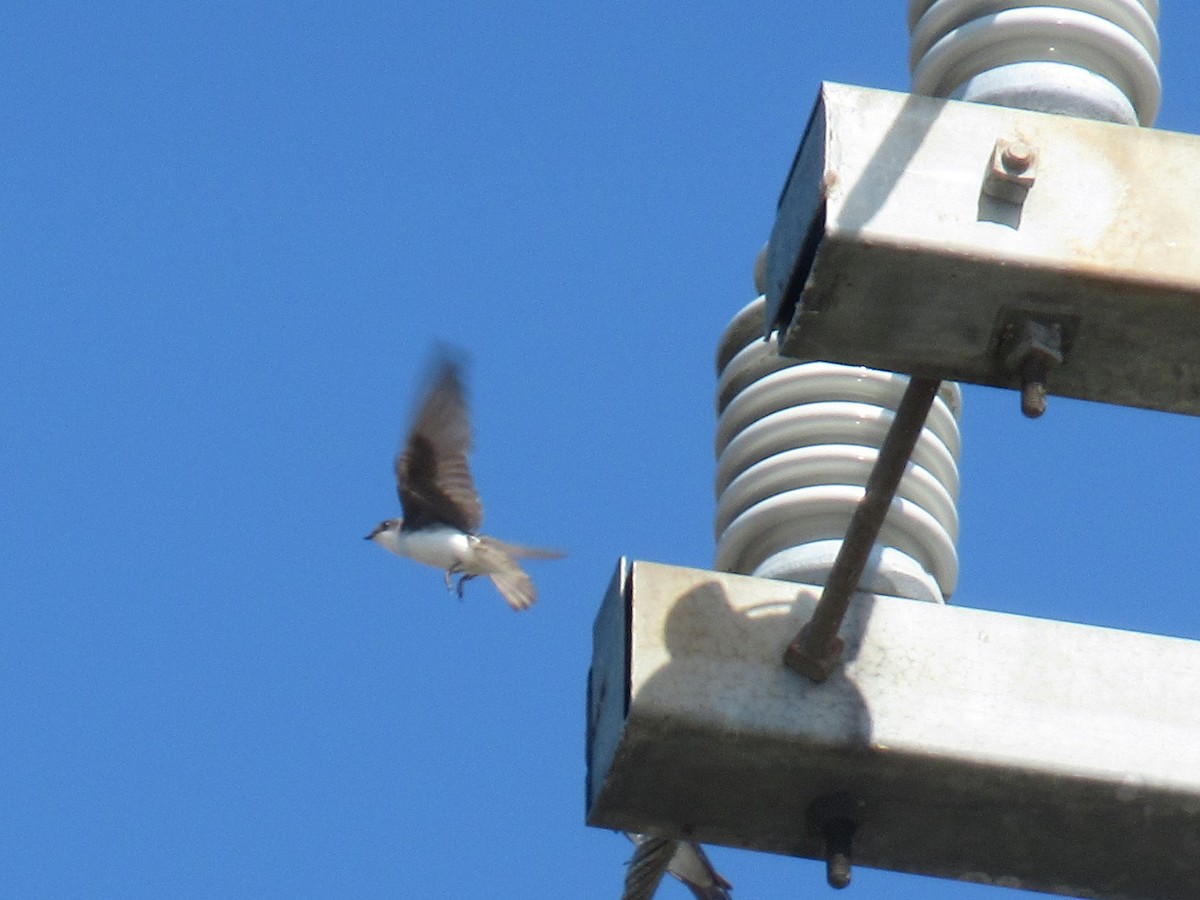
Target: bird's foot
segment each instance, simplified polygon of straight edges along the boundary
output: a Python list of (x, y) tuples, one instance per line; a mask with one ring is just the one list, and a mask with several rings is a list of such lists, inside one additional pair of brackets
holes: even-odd
[(456, 586), (456, 594), (461, 601), (464, 597), (464, 587), (466, 582), (470, 580), (475, 576), (468, 574), (460, 576)]

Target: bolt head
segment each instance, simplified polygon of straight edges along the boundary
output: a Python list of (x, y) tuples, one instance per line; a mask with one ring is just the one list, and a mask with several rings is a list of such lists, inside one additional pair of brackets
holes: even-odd
[(1026, 171), (1033, 162), (1034, 152), (1026, 143), (1017, 141), (1010, 144), (1003, 149), (1001, 155), (1001, 162), (1008, 171), (1018, 173)]

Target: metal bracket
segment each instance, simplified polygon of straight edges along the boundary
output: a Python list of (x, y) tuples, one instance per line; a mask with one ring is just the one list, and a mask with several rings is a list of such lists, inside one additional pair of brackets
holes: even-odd
[(814, 800), (843, 790), (864, 804), (854, 815), (853, 867), (876, 867), (1082, 897), (1134, 900), (1196, 900), (1200, 895), (1200, 679), (1200, 642), (862, 593), (856, 595), (841, 630), (847, 649), (835, 675), (817, 686), (779, 666), (783, 645), (813, 614), (820, 587), (639, 562), (623, 563), (597, 617), (590, 687), (587, 820), (590, 825), (829, 861), (829, 839), (808, 814)]
[[(1046, 358), (1057, 396), (1200, 415), (1200, 243), (1186, 238), (1200, 231), (1200, 137), (1000, 107), (825, 83), (780, 198), (765, 265), (766, 323), (779, 332), (780, 354), (1020, 390), (1022, 373), (1003, 367), (995, 353), (995, 324), (1005, 311), (1031, 301), (1040, 320), (1072, 318), (1080, 323), (1067, 366)], [(1045, 372), (1030, 371), (1027, 411), (1034, 412)]]

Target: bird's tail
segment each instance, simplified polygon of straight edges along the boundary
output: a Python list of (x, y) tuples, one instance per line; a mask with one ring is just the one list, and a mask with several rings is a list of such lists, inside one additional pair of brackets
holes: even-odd
[(523, 570), (514, 557), (525, 555), (531, 556), (538, 551), (509, 544), (481, 535), (474, 548), (482, 570), (488, 575), (497, 589), (512, 608), (519, 611), (530, 608), (537, 599), (536, 589), (529, 575)]
[(519, 611), (527, 609), (533, 605), (537, 598), (536, 590), (529, 575), (514, 564), (514, 569), (498, 572), (494, 572), (489, 575), (493, 583), (509, 605), (515, 610)]

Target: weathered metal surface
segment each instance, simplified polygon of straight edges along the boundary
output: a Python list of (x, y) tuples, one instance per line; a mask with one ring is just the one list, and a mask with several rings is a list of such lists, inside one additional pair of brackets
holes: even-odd
[(846, 662), (819, 686), (791, 672), (779, 661), (789, 639), (811, 615), (821, 588), (638, 562), (620, 569), (597, 620), (595, 655), (590, 679), (588, 824), (821, 859), (826, 858), (826, 842), (810, 816), (814, 802), (833, 796), (849, 796), (862, 811), (852, 840), (855, 864), (1108, 900), (1200, 898), (1200, 643), (859, 593), (842, 629)]
[[(1200, 197), (1200, 137), (1066, 117), (826, 83), (781, 198), (766, 262), (767, 322), (782, 329), (780, 352), (807, 359), (863, 365), (924, 376), (1019, 388), (1022, 377), (1004, 364), (1004, 329), (1023, 318), (1062, 329), (1070, 348), (1046, 385), (1051, 394), (1200, 415)], [(1009, 188), (1027, 192), (1020, 203), (996, 197), (998, 170), (1007, 174)], [(1037, 174), (1013, 172), (1012, 163), (1025, 153)]]

